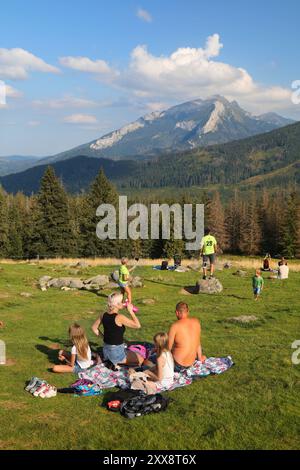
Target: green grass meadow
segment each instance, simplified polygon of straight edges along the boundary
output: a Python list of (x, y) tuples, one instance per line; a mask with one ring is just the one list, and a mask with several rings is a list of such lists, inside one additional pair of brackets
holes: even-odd
[[(48, 370), (55, 361), (56, 350), (68, 344), (68, 327), (75, 320), (85, 327), (93, 350), (102, 344), (91, 332), (91, 326), (97, 315), (105, 310), (107, 290), (97, 294), (84, 291), (64, 291), (52, 289), (42, 293), (35, 284), (43, 274), (55, 277), (70, 275), (70, 268), (52, 265), (2, 264), (0, 272), (0, 319), (5, 325), (0, 331), (0, 339), (6, 341), (8, 366), (0, 366), (0, 449), (158, 449), (162, 450), (187, 449), (300, 449), (300, 365), (292, 365), (292, 343), (300, 337), (300, 272), (291, 272), (289, 280), (284, 284), (279, 281), (267, 280), (260, 302), (253, 302), (251, 280), (252, 271), (244, 278), (233, 276), (231, 270), (216, 272), (224, 287), (222, 294), (210, 296), (185, 294), (182, 287), (194, 285), (198, 276), (195, 272), (183, 273), (154, 271), (149, 267), (138, 267), (134, 274), (144, 277), (145, 287), (133, 291), (134, 303), (140, 307), (141, 330), (127, 330), (126, 338), (130, 340), (152, 340), (153, 335), (160, 330), (166, 330), (175, 318), (175, 304), (181, 300), (189, 302), (191, 314), (201, 319), (203, 352), (208, 356), (220, 356), (231, 355), (236, 365), (226, 373), (201, 379), (188, 386), (169, 393), (172, 400), (166, 412), (128, 420), (101, 407), (103, 396), (86, 398), (63, 395), (50, 399), (34, 398), (24, 390), (25, 383), (34, 374), (59, 387), (69, 386), (75, 378), (72, 374), (56, 375)], [(253, 314), (260, 320), (247, 326), (227, 322), (228, 317)], [(97, 267), (84, 269), (78, 276), (85, 278), (98, 274), (111, 273), (112, 267)], [(155, 305), (143, 305), (141, 301), (148, 298), (156, 299)], [(20, 292), (30, 292), (32, 297), (21, 297)]]

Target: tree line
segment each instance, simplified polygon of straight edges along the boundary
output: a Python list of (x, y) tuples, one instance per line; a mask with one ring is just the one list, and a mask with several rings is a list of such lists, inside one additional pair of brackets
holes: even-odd
[[(185, 240), (175, 240), (171, 229), (171, 240), (99, 240), (96, 235), (96, 226), (99, 220), (95, 213), (99, 204), (108, 203), (118, 208), (118, 191), (101, 170), (86, 193), (77, 195), (68, 194), (50, 165), (41, 180), (39, 192), (35, 195), (26, 196), (22, 193), (8, 194), (0, 187), (0, 257), (13, 259), (44, 257), (119, 257), (124, 256), (158, 258), (164, 257), (169, 258), (176, 254), (186, 257), (196, 256), (196, 252), (185, 252)], [(232, 198), (226, 204), (222, 201), (218, 191), (203, 196), (202, 200), (196, 202), (205, 204), (205, 223), (216, 237), (221, 251), (225, 253), (248, 255), (257, 255), (269, 252), (274, 256), (279, 254), (291, 258), (300, 258), (300, 195), (296, 189), (280, 191), (275, 194), (266, 190), (249, 192), (246, 199), (237, 189)], [(181, 198), (180, 204), (193, 203), (191, 196)], [(156, 201), (154, 196), (152, 202), (173, 204), (172, 200)], [(129, 204), (136, 202), (128, 200)]]

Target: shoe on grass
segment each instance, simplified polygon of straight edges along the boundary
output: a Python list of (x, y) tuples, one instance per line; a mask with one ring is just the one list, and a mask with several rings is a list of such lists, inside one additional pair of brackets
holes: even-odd
[(48, 386), (47, 382), (43, 382), (41, 386), (36, 389), (36, 392), (35, 390), (33, 394), (36, 398), (37, 397), (41, 394), (40, 393), (44, 392), (47, 388)]
[(25, 387), (25, 391), (29, 391), (28, 392), (36, 385), (37, 381), (41, 380), (37, 377), (32, 377), (29, 382), (27, 386)]
[(31, 388), (30, 388), (29, 392), (32, 394), (42, 385), (46, 382), (42, 379), (38, 379), (35, 383), (33, 387)]
[(53, 386), (49, 386), (48, 390), (44, 393), (43, 392), (44, 397), (42, 398), (51, 398), (56, 396), (57, 394), (57, 388)]

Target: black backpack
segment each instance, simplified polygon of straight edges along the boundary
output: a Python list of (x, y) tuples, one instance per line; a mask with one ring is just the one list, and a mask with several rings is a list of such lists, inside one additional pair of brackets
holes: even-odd
[(167, 270), (168, 268), (168, 261), (162, 261), (161, 266), (161, 270)]
[(151, 413), (156, 413), (161, 411), (165, 411), (169, 403), (169, 399), (165, 397), (159, 393), (153, 395), (143, 395), (134, 397), (124, 401), (120, 407), (120, 411), (121, 415), (127, 418), (131, 419), (135, 417), (142, 416)]

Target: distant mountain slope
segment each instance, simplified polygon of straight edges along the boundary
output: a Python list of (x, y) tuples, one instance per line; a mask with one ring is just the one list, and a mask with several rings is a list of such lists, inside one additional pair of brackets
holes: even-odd
[(230, 102), (222, 96), (217, 95), (205, 100), (198, 99), (178, 105), (161, 112), (154, 112), (142, 117), (136, 121), (127, 125), (96, 140), (43, 160), (39, 164), (51, 163), (80, 155), (99, 158), (124, 159), (133, 159), (152, 158), (164, 153), (168, 153), (180, 150), (188, 150), (213, 144), (223, 143), (262, 133), (293, 123), (294, 121), (284, 118), (274, 113), (268, 113), (261, 116), (254, 116), (242, 109), (236, 101)]
[(28, 156), (23, 156), (14, 155), (10, 156), (0, 156), (0, 176), (7, 175), (7, 174), (16, 173), (26, 169), (32, 167), (38, 163), (40, 157)]
[[(136, 171), (137, 162), (131, 161), (116, 162), (108, 159), (97, 159), (81, 156), (77, 156), (70, 160), (53, 163), (52, 165), (57, 175), (63, 182), (67, 190), (74, 193), (79, 193), (86, 190), (102, 167), (108, 178), (113, 180), (128, 176)], [(0, 183), (7, 192), (15, 193), (21, 191), (28, 195), (38, 192), (41, 179), (48, 165), (39, 165), (17, 174), (6, 175), (0, 178)]]
[[(263, 185), (270, 186), (300, 182), (300, 122), (267, 133), (237, 141), (184, 152), (175, 153), (162, 156), (150, 161), (125, 160), (117, 161), (78, 156), (69, 160), (53, 163), (56, 172), (70, 192), (79, 192), (87, 188), (90, 183), (95, 177), (100, 168), (103, 168), (108, 178), (115, 182), (119, 188), (148, 188), (171, 187), (207, 186), (212, 185)], [(7, 191), (14, 192), (21, 190), (29, 194), (37, 191), (40, 179), (46, 167), (45, 165), (35, 167), (18, 174), (10, 175), (0, 178), (0, 182)]]

